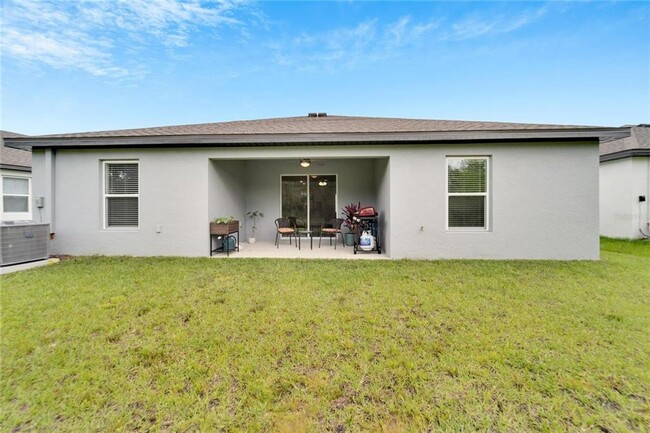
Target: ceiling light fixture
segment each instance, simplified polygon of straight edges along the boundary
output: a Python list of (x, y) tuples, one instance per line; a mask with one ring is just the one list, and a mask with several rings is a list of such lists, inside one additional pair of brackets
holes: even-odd
[(327, 181), (323, 179), (324, 180), (319, 181), (318, 184), (320, 186), (325, 186), (327, 185)]
[(311, 161), (308, 159), (301, 159), (300, 161), (300, 165), (305, 168), (309, 167), (311, 165)]

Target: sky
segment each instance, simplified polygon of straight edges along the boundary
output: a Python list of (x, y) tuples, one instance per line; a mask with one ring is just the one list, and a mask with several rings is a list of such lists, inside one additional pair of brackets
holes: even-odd
[(262, 2), (227, 0), (2, 0), (0, 94), (0, 129), (32, 135), (294, 116), (315, 112), (343, 115), (613, 126), (650, 122), (650, 2), (625, 1), (389, 2), (346, 1), (334, 2)]

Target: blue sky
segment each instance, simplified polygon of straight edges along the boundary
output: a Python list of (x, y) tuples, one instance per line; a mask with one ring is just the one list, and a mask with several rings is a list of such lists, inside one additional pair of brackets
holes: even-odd
[(75, 1), (55, 0), (2, 0), (2, 129), (28, 134), (39, 134), (304, 115), (311, 111), (348, 115), (599, 125), (650, 123), (650, 2), (536, 2), (256, 2), (183, 0)]

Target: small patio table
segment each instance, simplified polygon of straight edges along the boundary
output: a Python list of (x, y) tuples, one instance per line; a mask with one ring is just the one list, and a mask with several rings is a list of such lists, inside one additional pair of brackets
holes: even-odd
[(301, 249), (301, 235), (304, 234), (308, 236), (310, 240), (310, 249), (313, 250), (313, 231), (311, 230), (298, 230), (297, 234), (299, 250)]

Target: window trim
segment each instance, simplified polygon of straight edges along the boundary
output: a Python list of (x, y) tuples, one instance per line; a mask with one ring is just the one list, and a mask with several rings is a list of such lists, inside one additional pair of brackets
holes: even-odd
[[(0, 176), (2, 181), (0, 184), (0, 198), (2, 201), (0, 204), (1, 213), (0, 214), (0, 220), (6, 221), (33, 220), (32, 190), (32, 180), (31, 175), (9, 174), (3, 174)], [(28, 181), (28, 194), (4, 194), (4, 178), (23, 179)], [(27, 196), (28, 207), (27, 212), (18, 212), (6, 211), (4, 208), (4, 196), (24, 197)]]
[[(140, 207), (140, 167), (139, 160), (134, 160), (131, 159), (127, 160), (102, 160), (102, 184), (103, 230), (112, 231), (138, 231), (140, 228), (140, 220), (141, 216)], [(138, 178), (138, 194), (108, 194), (106, 181), (107, 173), (107, 167), (111, 164), (134, 164), (137, 166)], [(114, 227), (108, 226), (108, 198), (120, 198), (119, 197), (138, 198), (138, 221), (137, 226), (122, 226)]]
[[(445, 159), (445, 224), (447, 232), (465, 232), (482, 233), (490, 231), (490, 197), (491, 183), (490, 179), (491, 171), (491, 157), (486, 155), (447, 155)], [(449, 164), (450, 160), (463, 160), (466, 159), (486, 160), (486, 187), (484, 193), (449, 193)], [(485, 223), (483, 227), (449, 227), (449, 196), (481, 196), (485, 197)]]

